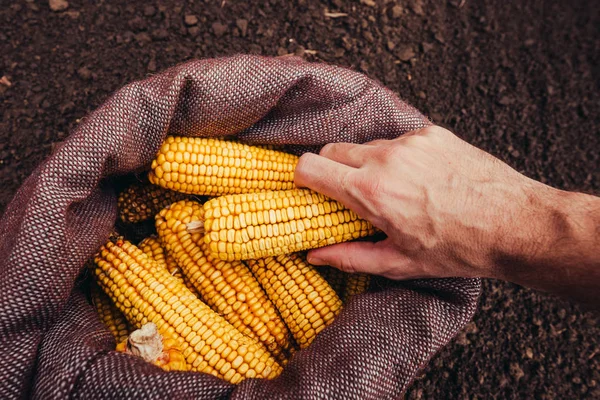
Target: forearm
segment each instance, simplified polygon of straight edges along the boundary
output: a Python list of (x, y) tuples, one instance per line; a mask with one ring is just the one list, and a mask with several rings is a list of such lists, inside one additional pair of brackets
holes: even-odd
[(531, 196), (530, 205), (523, 210), (522, 221), (518, 226), (525, 230), (519, 234), (519, 239), (512, 244), (512, 248), (499, 250), (495, 256), (494, 266), (490, 277), (506, 280), (522, 285), (576, 300), (592, 308), (600, 308), (600, 198), (579, 193), (571, 193), (557, 190), (538, 184)]

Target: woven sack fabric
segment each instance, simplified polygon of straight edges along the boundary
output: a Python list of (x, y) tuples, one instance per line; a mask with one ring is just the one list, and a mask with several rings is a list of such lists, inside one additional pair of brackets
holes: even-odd
[(481, 289), (477, 279), (451, 279), (402, 282), (354, 298), (330, 327), (323, 331), (309, 348), (296, 354), (281, 376), (271, 381), (249, 379), (236, 386), (205, 374), (189, 372), (166, 372), (130, 356), (111, 351), (116, 343), (94, 313), (77, 281), (85, 263), (107, 238), (116, 218), (116, 194), (110, 178), (146, 169), (167, 133), (190, 136), (234, 136), (251, 143), (288, 144), (295, 153), (318, 150), (325, 143), (342, 141), (359, 143), (382, 138), (393, 138), (429, 124), (425, 117), (388, 90), (359, 73), (329, 65), (308, 63), (296, 58), (269, 58), (250, 56), (191, 61), (122, 88), (80, 123), (66, 141), (27, 179), (0, 219), (0, 398), (152, 398), (327, 399), (391, 399), (400, 397), (419, 369), (471, 319)]

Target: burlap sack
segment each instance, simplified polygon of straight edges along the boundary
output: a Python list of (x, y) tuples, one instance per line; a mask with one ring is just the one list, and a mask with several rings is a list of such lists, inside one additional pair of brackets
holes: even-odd
[(480, 281), (471, 279), (449, 279), (406, 282), (377, 290), (352, 300), (333, 324), (319, 335), (310, 348), (297, 354), (279, 378), (270, 381), (249, 379), (236, 386), (201, 373), (165, 372), (139, 360), (111, 351), (115, 344), (109, 332), (101, 324), (76, 281), (86, 261), (107, 238), (116, 217), (116, 196), (109, 178), (142, 170), (149, 164), (165, 135), (218, 136), (234, 134), (248, 142), (291, 144), (294, 151), (314, 150), (331, 141), (362, 142), (380, 138), (392, 138), (429, 124), (426, 118), (388, 90), (357, 72), (321, 64), (311, 64), (295, 58), (238, 57), (193, 61), (127, 86), (115, 93), (104, 105), (83, 120), (66, 142), (29, 177), (8, 207), (0, 222), (0, 398), (73, 398), (298, 398), (387, 399), (400, 397), (420, 367), (472, 317), (480, 290)]

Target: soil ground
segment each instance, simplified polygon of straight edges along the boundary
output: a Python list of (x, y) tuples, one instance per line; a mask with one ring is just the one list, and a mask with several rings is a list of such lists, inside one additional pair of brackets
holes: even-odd
[[(188, 59), (247, 53), (281, 56), (291, 54), (361, 70), (385, 84), (434, 120), (531, 177), (561, 189), (599, 193), (600, 102), (600, 7), (588, 0), (554, 1), (392, 0), (366, 0), (354, 1), (270, 0), (257, 2), (164, 0), (139, 2), (69, 0), (67, 9), (52, 12), (47, 2), (17, 0), (0, 6), (0, 79), (1, 124), (0, 134), (0, 211), (4, 208), (22, 182), (87, 113), (102, 103), (110, 93), (127, 83)], [(436, 356), (407, 393), (407, 398), (544, 398), (551, 399), (600, 398), (600, 331), (598, 317), (582, 311), (576, 305), (509, 284), (488, 280), (474, 321), (446, 348)]]

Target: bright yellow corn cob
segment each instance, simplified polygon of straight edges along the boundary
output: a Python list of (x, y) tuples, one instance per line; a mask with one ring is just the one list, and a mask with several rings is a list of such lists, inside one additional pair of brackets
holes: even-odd
[(205, 232), (204, 241), (209, 247), (210, 253), (223, 260), (235, 260), (256, 259), (285, 254), (347, 241), (375, 234), (375, 228), (368, 222), (359, 218), (355, 213), (336, 201), (310, 190), (300, 189), (293, 189), (285, 191), (270, 191), (248, 194), (229, 195), (209, 200), (204, 205), (204, 224), (198, 224), (198, 230)]
[(305, 348), (312, 343), (317, 334), (330, 324), (341, 309), (342, 302), (335, 292), (322, 276), (298, 254), (291, 254), (255, 260), (248, 260), (247, 263), (278, 309), (292, 333), (300, 348)]
[(290, 333), (273, 305), (247, 266), (238, 261), (228, 262), (217, 259), (205, 253), (206, 247), (199, 233), (195, 233), (193, 227), (201, 221), (203, 210), (201, 204), (190, 200), (185, 200), (173, 204), (159, 213), (156, 218), (156, 228), (162, 242), (167, 250), (175, 259), (185, 275), (198, 291), (203, 300), (217, 312), (225, 317), (231, 324), (242, 332), (261, 341), (278, 360), (284, 362), (293, 346)]
[(138, 244), (138, 247), (147, 255), (156, 261), (158, 265), (167, 269), (171, 274), (173, 276), (183, 281), (187, 288), (199, 298), (202, 300), (202, 298), (187, 276), (183, 274), (176, 261), (169, 253), (165, 251), (158, 237), (154, 236), (148, 237)]
[(352, 296), (364, 293), (368, 288), (371, 280), (371, 276), (367, 274), (356, 273), (354, 274), (348, 274), (344, 291), (343, 299), (344, 305)]
[(233, 193), (246, 193), (264, 190), (280, 190), (294, 188), (294, 170), (298, 160), (297, 156), (265, 148), (211, 138), (167, 137), (151, 166), (152, 170), (149, 175), (150, 182), (166, 188), (185, 193), (214, 196)]
[(137, 223), (154, 217), (162, 209), (172, 203), (189, 197), (184, 194), (164, 189), (160, 187), (148, 184), (138, 183), (131, 185), (120, 194), (118, 198), (118, 204), (119, 216), (122, 221), (128, 223)]
[(127, 338), (132, 330), (133, 330), (123, 314), (115, 305), (111, 299), (99, 288), (97, 284), (93, 283), (90, 288), (91, 300), (97, 311), (101, 321), (105, 324), (114, 337), (118, 344)]
[(191, 370), (209, 373), (233, 383), (238, 383), (244, 379), (253, 377), (274, 378), (281, 372), (282, 368), (272, 357), (265, 347), (257, 341), (244, 335), (192, 294), (179, 279), (172, 277), (165, 268), (161, 268), (138, 248), (127, 241), (118, 240), (116, 244), (111, 242), (104, 245), (94, 259), (96, 266), (94, 272), (101, 287), (111, 298), (132, 324), (139, 328), (149, 322), (153, 322), (162, 336), (176, 340)]
[(344, 290), (348, 274), (336, 268), (328, 266), (320, 266), (315, 268), (325, 279), (340, 297), (343, 297)]
[(156, 261), (158, 265), (166, 268), (172, 276), (183, 280), (183, 275), (174, 258), (165, 252), (157, 236), (151, 236), (146, 238), (138, 244), (138, 247), (147, 255)]

